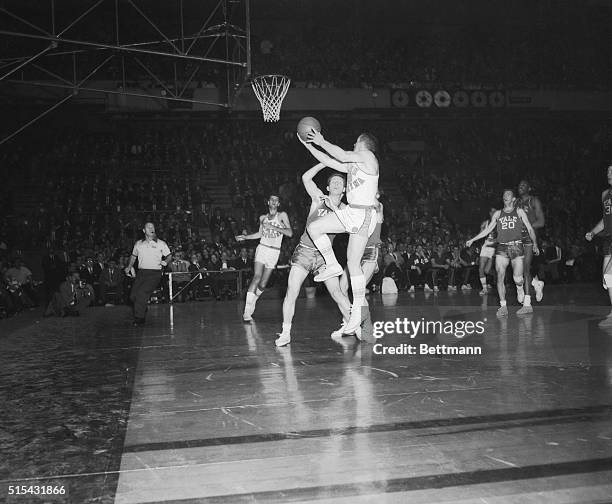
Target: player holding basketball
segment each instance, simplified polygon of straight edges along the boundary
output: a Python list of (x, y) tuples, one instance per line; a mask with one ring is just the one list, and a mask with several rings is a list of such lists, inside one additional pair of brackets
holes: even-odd
[[(276, 346), (284, 346), (291, 342), (291, 327), (295, 309), (295, 305), (301, 286), (309, 273), (319, 273), (325, 266), (325, 260), (314, 244), (306, 229), (305, 230), (292, 256), (286, 296), (283, 302), (283, 319), (282, 330), (275, 342)], [(306, 223), (306, 228), (313, 222), (332, 212), (326, 203), (328, 199), (333, 207), (342, 208), (346, 206), (340, 201), (345, 191), (345, 178), (337, 173), (330, 176), (327, 181), (328, 196), (325, 196), (313, 181), (315, 175), (325, 168), (325, 164), (319, 163), (304, 173), (302, 179), (305, 188), (312, 201)], [(345, 319), (349, 319), (350, 309), (350, 303), (348, 297), (340, 289), (338, 278), (333, 277), (325, 280), (325, 284), (332, 298), (337, 304)], [(331, 235), (330, 242), (335, 237)]]
[[(346, 191), (348, 206), (341, 209), (331, 208), (335, 211), (309, 224), (307, 229), (313, 241), (325, 259), (326, 269), (315, 277), (315, 281), (323, 281), (329, 278), (341, 275), (343, 270), (333, 252), (328, 234), (350, 232), (347, 253), (347, 263), (353, 294), (353, 300), (350, 317), (344, 329), (347, 334), (354, 333), (361, 323), (361, 310), (365, 297), (365, 278), (361, 263), (368, 237), (372, 234), (376, 225), (376, 208), (378, 204), (376, 197), (378, 190), (379, 168), (375, 153), (377, 146), (377, 139), (369, 133), (362, 133), (355, 142), (353, 151), (347, 151), (325, 140), (321, 133), (312, 128), (305, 141), (298, 135), (299, 139), (318, 161), (333, 169), (347, 174), (347, 187)], [(327, 154), (315, 148), (312, 144), (316, 145), (325, 150)]]
[[(482, 288), (479, 294), (483, 296), (488, 294), (488, 287), (486, 282), (486, 278), (490, 271), (493, 263), (493, 258), (495, 251), (495, 241), (491, 233), (486, 238), (480, 250), (479, 265), (479, 277), (481, 282)], [(496, 210), (495, 208), (491, 207), (489, 213), (489, 220), (486, 220), (481, 223), (480, 231), (483, 231), (489, 224)]]
[[(610, 188), (603, 191), (601, 196), (603, 215), (602, 219), (584, 236), (587, 241), (591, 241), (595, 236), (603, 231), (606, 237), (604, 244), (604, 258), (602, 270), (603, 286), (607, 290), (612, 304), (612, 165), (607, 166), (607, 178)], [(605, 319), (600, 322), (599, 326), (612, 326), (612, 311)]]
[[(524, 284), (525, 286), (524, 293), (519, 293), (519, 301), (531, 311), (531, 298), (530, 293), (532, 285), (536, 295), (536, 299), (539, 303), (543, 297), (544, 282), (538, 279), (537, 274), (532, 278), (533, 244), (528, 234), (523, 230), (522, 238), (524, 246)], [(536, 197), (531, 195), (531, 188), (529, 184), (526, 180), (521, 180), (518, 186), (518, 191), (519, 197), (516, 203), (517, 207), (522, 209), (526, 214), (532, 227), (537, 234), (538, 230), (543, 228), (545, 224), (545, 218), (540, 200)]]
[(259, 216), (259, 230), (254, 234), (236, 236), (236, 241), (241, 241), (253, 239), (261, 239), (256, 251), (254, 261), (254, 275), (248, 288), (243, 316), (244, 322), (250, 322), (258, 299), (263, 292), (278, 261), (283, 236), (291, 237), (293, 234), (289, 219), (285, 212), (279, 212), (280, 199), (278, 195), (270, 195), (268, 202), (269, 213)]
[[(361, 261), (361, 266), (365, 279), (366, 287), (375, 273), (379, 270), (378, 263), (379, 253), (382, 242), (380, 237), (381, 233), (382, 224), (384, 220), (383, 204), (379, 202), (376, 211), (376, 217), (377, 223), (373, 233), (368, 239)], [(363, 339), (371, 342), (373, 335), (373, 331), (368, 301), (364, 298), (362, 309), (362, 314), (361, 318), (363, 322), (361, 329), (361, 338), (357, 332), (358, 339)], [(348, 289), (349, 285), (347, 268), (340, 278), (340, 288), (344, 294), (348, 296)], [(345, 317), (340, 328), (332, 333), (332, 338), (341, 337), (344, 332), (347, 320)]]
[[(473, 238), (465, 242), (468, 248), (473, 242), (486, 236), (496, 228), (498, 240), (496, 255), (497, 288), (500, 299), (500, 307), (497, 312), (497, 316), (504, 317), (508, 315), (507, 302), (506, 304), (505, 273), (509, 262), (511, 262), (513, 271), (513, 277), (516, 284), (517, 294), (523, 287), (523, 261), (524, 253), (522, 237), (522, 225), (524, 225), (532, 241), (534, 254), (539, 255), (535, 233), (524, 211), (515, 207), (514, 193), (510, 188), (503, 191), (503, 209), (495, 212), (488, 226)], [(532, 311), (523, 306), (517, 313), (521, 315)]]

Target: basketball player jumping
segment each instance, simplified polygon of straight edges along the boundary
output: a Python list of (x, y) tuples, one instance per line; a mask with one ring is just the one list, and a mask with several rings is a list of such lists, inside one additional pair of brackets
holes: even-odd
[(243, 316), (244, 322), (250, 322), (258, 299), (263, 292), (278, 261), (283, 236), (291, 237), (293, 233), (287, 213), (278, 211), (281, 199), (276, 195), (270, 195), (268, 202), (269, 213), (259, 216), (259, 230), (255, 233), (248, 235), (240, 235), (235, 237), (237, 241), (241, 241), (253, 239), (261, 239), (256, 251), (254, 261), (254, 275), (248, 288)]
[[(335, 207), (333, 212), (309, 224), (307, 229), (314, 243), (324, 257), (326, 264), (325, 270), (315, 277), (315, 281), (323, 281), (329, 278), (341, 275), (343, 270), (334, 254), (328, 234), (350, 232), (347, 250), (347, 262), (353, 295), (353, 301), (350, 317), (344, 329), (344, 333), (351, 334), (361, 325), (361, 310), (365, 297), (365, 277), (360, 264), (368, 238), (373, 232), (376, 225), (376, 213), (379, 172), (378, 162), (375, 155), (377, 139), (369, 133), (362, 133), (355, 142), (353, 151), (347, 151), (325, 140), (320, 132), (313, 129), (308, 135), (306, 141), (299, 139), (318, 161), (333, 169), (347, 174), (347, 187), (346, 191), (348, 206), (341, 209)], [(327, 154), (315, 148), (312, 144), (316, 145), (325, 150)]]
[[(282, 330), (275, 342), (277, 347), (287, 345), (291, 340), (291, 327), (295, 309), (295, 305), (301, 286), (309, 273), (319, 273), (325, 266), (325, 260), (314, 244), (307, 231), (305, 230), (292, 256), (286, 295), (283, 304), (283, 319)], [(340, 201), (345, 191), (345, 178), (337, 173), (330, 176), (327, 181), (328, 196), (325, 196), (313, 181), (315, 175), (325, 168), (325, 164), (319, 163), (304, 173), (302, 179), (305, 188), (312, 201), (306, 224), (306, 229), (311, 222), (320, 219), (332, 211), (325, 202), (329, 199), (332, 207), (342, 208), (346, 206)], [(340, 289), (338, 277), (332, 277), (325, 280), (325, 284), (332, 298), (337, 304), (344, 318), (348, 320), (350, 313), (350, 303), (348, 297)], [(335, 237), (331, 235), (330, 242)]]
[[(537, 274), (532, 278), (533, 246), (532, 241), (524, 228), (522, 238), (524, 246), (524, 294), (520, 292), (518, 300), (525, 306), (531, 307), (531, 287), (533, 286), (536, 295), (536, 299), (539, 303), (543, 297), (544, 282), (538, 279)], [(540, 200), (536, 197), (531, 195), (531, 188), (529, 184), (526, 180), (521, 180), (518, 186), (518, 191), (519, 197), (516, 203), (517, 207), (522, 209), (526, 214), (531, 225), (536, 233), (545, 226), (545, 218)]]
[[(524, 253), (522, 237), (522, 227), (521, 223), (525, 226), (532, 241), (534, 254), (539, 255), (535, 233), (524, 211), (515, 207), (514, 192), (510, 189), (506, 189), (503, 193), (504, 208), (495, 212), (488, 226), (473, 238), (467, 241), (466, 246), (470, 247), (473, 242), (486, 236), (496, 228), (498, 240), (496, 255), (497, 288), (500, 299), (500, 307), (497, 312), (497, 316), (504, 317), (508, 315), (505, 284), (505, 272), (510, 261), (513, 271), (513, 277), (516, 284), (517, 293), (523, 289), (523, 263)], [(532, 308), (524, 305), (516, 314), (521, 315), (533, 312)]]
[[(610, 188), (603, 191), (601, 197), (603, 213), (603, 217), (585, 236), (586, 240), (590, 241), (598, 234), (604, 231), (606, 238), (604, 244), (604, 258), (602, 271), (603, 283), (603, 287), (607, 290), (612, 304), (612, 165), (607, 166), (607, 178)], [(601, 326), (612, 326), (612, 310), (607, 317), (598, 324)]]

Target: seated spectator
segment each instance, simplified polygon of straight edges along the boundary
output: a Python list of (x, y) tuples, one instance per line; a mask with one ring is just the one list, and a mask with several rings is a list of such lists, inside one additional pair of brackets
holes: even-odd
[(38, 299), (32, 279), (32, 272), (25, 266), (20, 258), (14, 260), (13, 266), (6, 271), (5, 275), (5, 279), (8, 285), (13, 287), (16, 291), (21, 290), (21, 302), (27, 307), (38, 306)]
[(461, 257), (460, 250), (458, 246), (453, 246), (453, 247), (448, 258), (449, 269), (448, 270), (449, 274), (448, 281), (448, 291), (457, 291), (458, 287), (457, 282), (461, 275), (463, 268)]
[(93, 303), (95, 299), (93, 287), (81, 280), (78, 272), (73, 272), (68, 274), (65, 281), (60, 285), (59, 292), (54, 294), (52, 301), (50, 302), (44, 315), (49, 317), (54, 315), (63, 317), (70, 316), (79, 316), (82, 311)]
[(94, 262), (92, 257), (87, 257), (85, 263), (78, 269), (80, 276), (81, 280), (88, 284), (93, 286), (96, 297), (99, 297), (99, 278), (102, 270), (99, 265)]
[(111, 306), (114, 304), (121, 304), (123, 301), (123, 275), (115, 260), (111, 259), (106, 267), (102, 271), (99, 278), (100, 288), (100, 304), (104, 304), (106, 306)]
[(478, 258), (476, 249), (473, 247), (465, 247), (461, 250), (460, 259), (463, 270), (463, 277), (461, 287), (462, 290), (472, 290), (472, 282), (475, 282), (478, 274)]
[(383, 263), (384, 267), (383, 272), (383, 278), (388, 277), (393, 279), (398, 289), (405, 288), (406, 284), (404, 272), (402, 271), (403, 260), (400, 254), (396, 252), (394, 244), (392, 242), (387, 244), (387, 252), (384, 256)]
[(418, 277), (415, 285), (420, 286), (424, 286), (424, 290), (427, 292), (431, 292), (432, 290), (428, 283), (429, 279), (429, 272), (431, 268), (431, 258), (427, 250), (420, 244), (415, 247), (414, 263), (416, 272), (418, 272)]
[(445, 286), (445, 284), (448, 280), (448, 272), (450, 268), (450, 257), (444, 245), (440, 244), (435, 247), (431, 257), (431, 266), (430, 273), (431, 283), (434, 292), (439, 291), (439, 285)]
[(545, 239), (542, 241), (543, 261), (540, 263), (538, 275), (540, 279), (544, 280), (547, 274), (549, 274), (553, 282), (557, 282), (560, 278), (559, 267), (561, 266), (562, 252), (560, 247), (554, 244), (554, 242), (549, 239)]
[(184, 274), (180, 274), (189, 272), (190, 262), (184, 259), (184, 252), (181, 250), (177, 250), (174, 255), (173, 260), (170, 266), (172, 273), (178, 273), (177, 275), (173, 275), (172, 278), (173, 295), (177, 301), (184, 301), (188, 295), (187, 289), (181, 291), (188, 283), (190, 279), (190, 275)]

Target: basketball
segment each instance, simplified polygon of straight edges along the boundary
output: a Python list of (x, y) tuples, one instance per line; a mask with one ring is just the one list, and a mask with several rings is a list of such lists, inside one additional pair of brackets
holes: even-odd
[(321, 132), (321, 126), (320, 122), (316, 119), (312, 117), (303, 117), (299, 122), (297, 126), (297, 132), (300, 138), (305, 141), (309, 132), (314, 128), (317, 132)]

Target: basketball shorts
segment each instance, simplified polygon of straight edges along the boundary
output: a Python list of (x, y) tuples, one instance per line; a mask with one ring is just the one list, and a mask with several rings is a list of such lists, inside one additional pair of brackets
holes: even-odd
[(258, 262), (263, 264), (265, 268), (274, 269), (277, 265), (280, 254), (280, 249), (277, 249), (261, 244), (256, 248), (255, 258), (254, 256), (254, 262)]
[(298, 266), (305, 270), (307, 273), (319, 274), (324, 269), (326, 264), (324, 259), (318, 249), (307, 246), (301, 243), (300, 242), (295, 249), (290, 262), (292, 266)]
[(612, 236), (605, 236), (602, 241), (601, 254), (605, 256), (607, 256), (612, 255)]
[(520, 240), (515, 242), (505, 243), (501, 243), (497, 245), (496, 255), (507, 258), (511, 260), (524, 256), (524, 251), (523, 244)]
[(492, 258), (494, 256), (495, 252), (495, 248), (492, 242), (485, 242), (482, 246), (480, 252), (480, 257)]
[(349, 205), (335, 211), (346, 232), (353, 234), (359, 234), (368, 237), (372, 234), (377, 224), (376, 211), (374, 208), (357, 208)]

